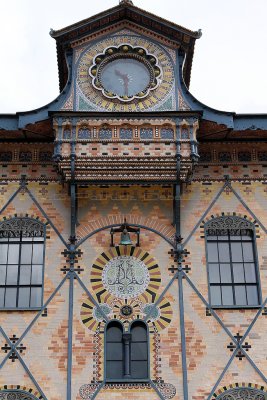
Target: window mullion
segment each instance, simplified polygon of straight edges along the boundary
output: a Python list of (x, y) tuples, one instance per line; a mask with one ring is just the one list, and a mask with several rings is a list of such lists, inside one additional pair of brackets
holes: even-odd
[(235, 293), (234, 280), (233, 265), (232, 254), (231, 241), (230, 236), (230, 232), (228, 228), (227, 233), (228, 242), (229, 250), (230, 264), (231, 276), (232, 286), (231, 284), (233, 296), (233, 302), (235, 306), (236, 304), (236, 298)]
[(16, 307), (18, 307), (19, 290), (20, 274), (21, 259), (22, 247), (22, 230), (20, 233), (19, 250), (18, 268), (17, 284), (16, 299)]
[(6, 270), (5, 283), (4, 298), (4, 308), (6, 304), (6, 297), (7, 283), (7, 279), (8, 267), (9, 251), (9, 244), (10, 240), (9, 236), (7, 240), (8, 246), (7, 252), (6, 265)]
[(217, 248), (218, 261), (219, 269), (220, 285), (220, 291), (221, 305), (223, 305), (222, 287), (221, 272), (221, 266), (220, 257), (219, 248), (219, 244), (218, 235), (217, 238), (217, 242), (216, 240)]
[(34, 241), (34, 236), (32, 239), (32, 245), (31, 252), (32, 250), (31, 257), (31, 272), (30, 276), (29, 291), (29, 307), (31, 306), (31, 302), (32, 288), (32, 271), (33, 265), (32, 267), (33, 263), (33, 255), (34, 247), (33, 247), (35, 242)]
[(241, 236), (241, 243), (242, 259), (243, 272), (244, 280), (244, 285), (246, 297), (246, 305), (248, 305), (248, 297), (247, 293), (246, 278), (245, 272), (244, 259), (243, 241), (242, 237), (242, 233), (240, 232), (241, 233), (240, 238)]
[(131, 363), (130, 350), (131, 334), (129, 333), (125, 333), (127, 334), (123, 334), (123, 339), (122, 337), (123, 343), (123, 350), (124, 372), (124, 378), (131, 378)]

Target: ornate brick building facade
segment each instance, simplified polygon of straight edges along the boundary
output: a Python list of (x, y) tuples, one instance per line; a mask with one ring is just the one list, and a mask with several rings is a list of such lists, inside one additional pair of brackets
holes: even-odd
[(7, 400), (28, 399), (62, 400), (95, 399), (256, 400), (267, 400), (267, 296), (267, 215), (266, 211), (267, 181), (267, 115), (242, 115), (214, 110), (196, 100), (189, 92), (190, 76), (195, 42), (201, 35), (135, 7), (131, 1), (123, 0), (118, 6), (59, 31), (51, 31), (51, 36), (56, 39), (61, 93), (55, 101), (37, 110), (9, 115), (0, 115), (0, 193), (0, 398)]

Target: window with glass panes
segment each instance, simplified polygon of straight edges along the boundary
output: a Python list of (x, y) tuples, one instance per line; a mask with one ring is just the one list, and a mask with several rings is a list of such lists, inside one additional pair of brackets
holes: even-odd
[(0, 223), (0, 308), (9, 309), (25, 309), (38, 308), (42, 306), (43, 273), (44, 257), (44, 250), (45, 228), (43, 224), (36, 220), (29, 218), (13, 218)]
[(212, 306), (258, 306), (260, 302), (258, 273), (256, 259), (254, 230), (251, 223), (238, 217), (221, 217), (206, 224), (205, 231), (207, 255), (208, 275), (210, 291), (210, 302)]
[(133, 322), (128, 333), (124, 333), (123, 325), (118, 321), (112, 321), (107, 325), (105, 337), (105, 371), (106, 379), (110, 381), (133, 380), (148, 380), (148, 336), (147, 327), (145, 323), (141, 321), (137, 321)]

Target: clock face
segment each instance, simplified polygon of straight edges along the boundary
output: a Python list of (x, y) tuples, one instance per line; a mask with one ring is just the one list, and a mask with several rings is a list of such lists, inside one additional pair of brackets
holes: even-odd
[(162, 72), (157, 59), (154, 55), (148, 53), (144, 48), (138, 47), (134, 47), (128, 44), (117, 47), (112, 46), (108, 48), (102, 53), (97, 54), (94, 58), (94, 60), (89, 69), (89, 74), (92, 79), (92, 84), (94, 88), (102, 92), (103, 96), (110, 99), (116, 99), (122, 102), (131, 102), (136, 99), (142, 99), (149, 95), (150, 92), (154, 90), (160, 85)]
[(120, 97), (126, 96), (127, 98), (132, 97), (136, 95), (141, 92), (145, 91), (149, 85), (151, 80), (150, 73), (148, 69), (145, 64), (140, 61), (134, 59), (128, 58), (120, 58), (122, 59), (117, 59), (106, 64), (103, 68), (100, 75), (100, 81), (104, 89), (108, 92), (114, 93)]
[[(75, 101), (76, 111), (84, 111), (133, 112), (164, 110), (174, 110), (178, 108), (176, 92), (174, 68), (177, 52), (173, 49), (166, 49), (147, 39), (125, 33), (108, 37), (89, 45), (82, 45), (75, 50), (76, 70), (76, 77), (75, 90), (71, 101)], [(115, 68), (122, 74), (126, 74), (121, 77), (115, 74)], [(68, 100), (63, 109), (69, 109)], [(128, 88), (128, 96), (126, 93)]]

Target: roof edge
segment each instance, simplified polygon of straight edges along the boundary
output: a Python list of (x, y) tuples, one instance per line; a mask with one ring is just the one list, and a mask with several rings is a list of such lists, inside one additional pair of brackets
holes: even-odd
[(145, 14), (152, 19), (157, 21), (174, 29), (181, 31), (181, 32), (190, 36), (195, 39), (199, 39), (202, 35), (201, 29), (197, 30), (198, 31), (193, 31), (175, 23), (166, 19), (160, 17), (154, 14), (133, 5), (128, 2), (122, 2), (117, 6), (113, 7), (96, 14), (93, 16), (85, 19), (73, 24), (67, 26), (58, 30), (50, 29), (50, 36), (56, 40), (62, 36), (74, 30), (94, 21), (104, 17), (109, 14), (117, 11), (121, 9), (127, 8), (135, 10)]

